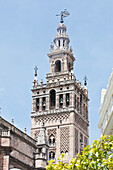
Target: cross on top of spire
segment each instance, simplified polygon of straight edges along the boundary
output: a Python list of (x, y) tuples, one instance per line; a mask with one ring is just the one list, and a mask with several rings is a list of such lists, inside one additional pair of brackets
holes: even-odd
[(88, 80), (85, 74), (84, 81), (84, 85), (87, 86), (87, 80)]
[(35, 71), (35, 76), (37, 76), (37, 71), (38, 69), (36, 65), (34, 69)]
[(57, 16), (61, 16), (60, 24), (61, 23), (65, 22), (64, 21), (63, 18), (69, 16), (71, 14), (66, 10), (68, 9), (64, 9), (64, 11), (61, 11), (60, 14), (55, 15)]

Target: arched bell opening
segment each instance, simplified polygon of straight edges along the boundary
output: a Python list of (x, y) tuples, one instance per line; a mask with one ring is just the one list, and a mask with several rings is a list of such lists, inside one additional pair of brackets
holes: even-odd
[(56, 91), (55, 90), (51, 90), (50, 93), (50, 109), (54, 109), (56, 104)]
[(49, 137), (49, 145), (50, 147), (54, 147), (55, 145), (55, 138), (53, 134), (52, 133)]
[(52, 150), (50, 153), (49, 151), (49, 160), (55, 160), (55, 154)]
[(58, 59), (55, 63), (55, 72), (61, 72), (61, 61), (59, 60)]

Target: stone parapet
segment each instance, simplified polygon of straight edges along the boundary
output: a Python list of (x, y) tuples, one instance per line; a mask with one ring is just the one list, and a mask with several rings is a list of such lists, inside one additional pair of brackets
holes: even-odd
[(6, 120), (1, 117), (0, 118), (0, 127), (4, 128), (3, 129), (7, 129), (5, 130), (3, 130), (2, 135), (3, 136), (8, 136), (10, 132), (9, 131), (8, 129), (10, 129), (11, 132), (16, 134), (22, 138), (27, 142), (32, 143), (30, 144), (36, 146), (36, 141), (25, 133), (20, 130), (16, 127), (10, 123), (6, 121)]

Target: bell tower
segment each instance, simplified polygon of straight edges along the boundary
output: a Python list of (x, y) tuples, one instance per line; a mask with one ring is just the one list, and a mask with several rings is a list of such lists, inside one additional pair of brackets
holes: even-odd
[(50, 59), (50, 73), (54, 73), (53, 74), (57, 72), (61, 72), (70, 71), (73, 69), (73, 63), (75, 60), (75, 59), (72, 53), (72, 49), (71, 46), (69, 50), (69, 43), (70, 41), (68, 36), (66, 32), (66, 25), (65, 27), (64, 23), (60, 23), (58, 26), (57, 31), (57, 33), (52, 44), (51, 45), (50, 54), (49, 52), (48, 56)]
[(49, 147), (48, 159), (50, 160), (52, 159), (56, 162), (57, 158), (61, 153), (65, 153), (65, 162), (69, 162), (73, 157), (75, 157), (78, 152), (80, 153), (86, 145), (88, 145), (89, 134), (88, 129), (89, 124), (88, 117), (88, 93), (86, 79), (83, 87), (80, 82), (76, 80), (76, 78), (73, 71), (73, 67), (75, 59), (72, 51), (72, 47), (69, 46), (70, 40), (66, 32), (67, 30), (63, 20), (63, 18), (70, 14), (65, 10), (60, 13), (61, 19), (60, 23), (57, 29), (57, 33), (50, 47), (50, 51), (48, 55), (50, 63), (50, 73), (46, 75), (47, 83), (43, 83), (43, 80), (39, 85), (37, 78), (37, 68), (35, 68), (35, 77), (33, 81), (32, 96), (32, 102), (31, 123), (32, 121), (31, 130), (31, 136), (38, 141), (38, 137), (40, 133), (42, 122), (44, 125), (47, 140)]

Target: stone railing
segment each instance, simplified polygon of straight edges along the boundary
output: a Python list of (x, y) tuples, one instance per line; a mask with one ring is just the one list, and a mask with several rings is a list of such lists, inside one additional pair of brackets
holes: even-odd
[(2, 130), (1, 135), (3, 137), (10, 137), (10, 130)]
[(2, 128), (1, 133), (1, 135), (5, 137), (6, 136), (13, 134), (11, 133), (13, 132), (18, 135), (22, 137), (20, 138), (24, 138), (27, 142), (29, 142), (34, 145), (36, 146), (36, 141), (28, 135), (20, 130), (16, 127), (10, 123), (8, 122), (0, 116), (0, 125), (1, 127), (4, 126), (7, 128), (9, 128), (9, 130), (3, 130)]

